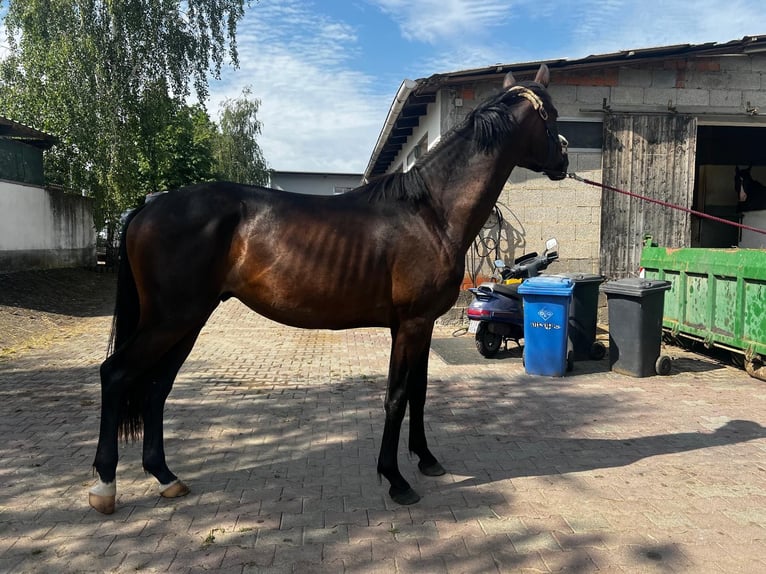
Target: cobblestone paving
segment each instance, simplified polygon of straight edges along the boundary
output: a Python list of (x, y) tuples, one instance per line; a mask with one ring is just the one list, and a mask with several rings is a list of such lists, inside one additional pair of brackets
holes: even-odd
[[(432, 352), (426, 420), (431, 447), (449, 472), (439, 479), (421, 476), (402, 444), (401, 469), (424, 499), (409, 508), (392, 504), (374, 470), (382, 429), (389, 338), (386, 330), (302, 331), (275, 325), (230, 300), (216, 311), (179, 376), (166, 408), (166, 438), (170, 467), (191, 486), (192, 494), (182, 499), (161, 500), (154, 480), (140, 469), (140, 445), (121, 445), (116, 514), (105, 518), (86, 506), (99, 420), (98, 366), (104, 355), (110, 317), (81, 317), (68, 337), (53, 337), (45, 346), (15, 353), (0, 364), (0, 572), (398, 572), (402, 573), (569, 572), (766, 572), (766, 410), (766, 384), (704, 357), (671, 350), (677, 357), (671, 376), (639, 379), (609, 373), (607, 361), (579, 363), (565, 379), (528, 377), (517, 358), (453, 366)], [(437, 338), (450, 338), (450, 330), (439, 329)], [(468, 336), (453, 344), (473, 345)]]

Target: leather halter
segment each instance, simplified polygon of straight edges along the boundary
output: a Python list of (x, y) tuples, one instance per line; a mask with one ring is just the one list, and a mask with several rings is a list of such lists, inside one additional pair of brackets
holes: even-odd
[(542, 99), (535, 93), (531, 90), (523, 86), (514, 86), (508, 89), (508, 93), (512, 93), (529, 101), (538, 112), (544, 121), (548, 121), (548, 114), (544, 106)]
[(547, 161), (551, 160), (557, 152), (557, 147), (560, 146), (563, 153), (567, 153), (568, 141), (562, 135), (552, 132), (547, 123), (549, 116), (545, 108), (542, 100), (535, 92), (524, 86), (514, 86), (508, 89), (508, 93), (512, 93), (529, 101), (546, 124), (546, 132), (548, 140), (548, 156)]

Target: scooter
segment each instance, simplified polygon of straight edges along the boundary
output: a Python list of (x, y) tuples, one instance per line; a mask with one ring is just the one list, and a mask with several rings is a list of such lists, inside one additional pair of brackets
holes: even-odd
[(524, 279), (536, 276), (558, 258), (558, 243), (554, 237), (546, 241), (546, 248), (542, 255), (533, 252), (516, 259), (513, 266), (509, 267), (500, 259), (495, 261), (495, 271), (499, 276), (499, 281), (482, 283), (479, 287), (469, 289), (475, 298), (466, 311), (469, 321), (468, 333), (474, 333), (477, 350), (485, 357), (493, 357), (508, 340), (514, 340), (518, 346), (524, 335), (524, 321), (522, 296), (518, 292), (518, 288)]

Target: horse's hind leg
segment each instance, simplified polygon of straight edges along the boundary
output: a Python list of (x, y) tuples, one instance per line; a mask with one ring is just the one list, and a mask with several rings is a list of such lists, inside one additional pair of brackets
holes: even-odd
[(128, 435), (138, 433), (148, 390), (150, 386), (150, 376), (160, 364), (162, 357), (184, 338), (190, 329), (171, 329), (151, 328), (144, 326), (123, 345), (104, 361), (101, 367), (101, 416), (99, 437), (94, 465), (100, 480), (89, 492), (89, 503), (95, 509), (105, 514), (114, 513), (116, 496), (116, 471), (118, 460), (118, 437), (121, 424)]
[(118, 440), (119, 414), (124, 394), (126, 390), (125, 377), (118, 374), (112, 374), (114, 370), (112, 356), (102, 363), (100, 370), (101, 380), (101, 412), (99, 438), (95, 459), (93, 464), (99, 476), (99, 483), (89, 491), (89, 504), (98, 511), (104, 514), (112, 514), (115, 508), (116, 490), (116, 470), (118, 458)]
[(146, 401), (143, 409), (144, 431), (143, 453), (142, 458), (143, 468), (154, 476), (160, 482), (160, 493), (163, 497), (170, 498), (183, 496), (189, 493), (189, 488), (172, 473), (166, 463), (164, 447), (163, 422), (164, 406), (178, 372), (193, 348), (201, 328), (197, 328), (191, 331), (172, 349), (163, 357), (158, 367), (153, 374)]

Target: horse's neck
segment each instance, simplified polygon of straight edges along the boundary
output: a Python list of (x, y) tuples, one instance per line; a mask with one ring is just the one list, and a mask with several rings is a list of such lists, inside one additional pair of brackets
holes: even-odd
[(489, 155), (476, 150), (471, 137), (467, 133), (453, 132), (447, 140), (442, 140), (437, 150), (426, 156), (418, 167), (430, 190), (435, 207), (441, 214), (445, 223), (445, 231), (449, 240), (456, 248), (467, 250), (487, 220), (514, 166), (514, 162), (499, 160), (507, 154), (507, 150), (492, 151)]

